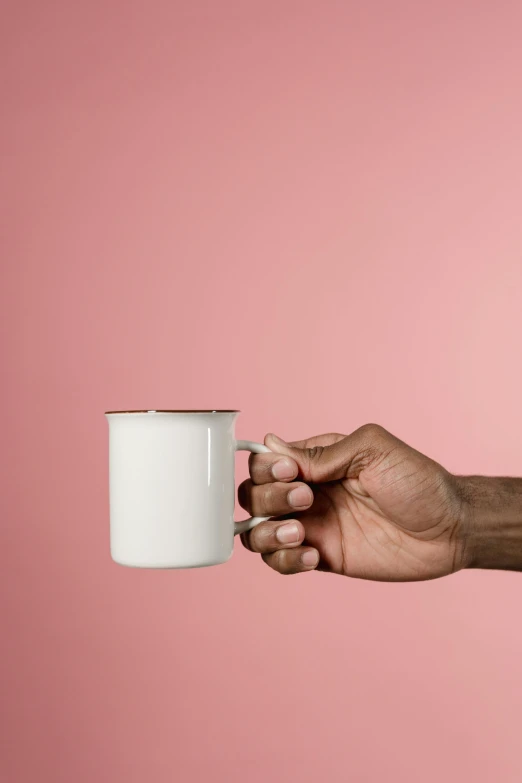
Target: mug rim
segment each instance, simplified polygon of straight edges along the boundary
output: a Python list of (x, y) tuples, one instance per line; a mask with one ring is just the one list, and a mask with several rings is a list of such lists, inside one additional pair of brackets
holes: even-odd
[(204, 410), (178, 409), (179, 410), (156, 409), (145, 409), (143, 410), (130, 410), (106, 411), (104, 415), (118, 415), (141, 414), (223, 414), (240, 413), (240, 410), (218, 410), (214, 409)]

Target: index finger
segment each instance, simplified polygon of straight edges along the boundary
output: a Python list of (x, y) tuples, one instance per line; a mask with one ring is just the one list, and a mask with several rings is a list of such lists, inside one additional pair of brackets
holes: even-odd
[(249, 471), (253, 484), (263, 484), (278, 481), (289, 482), (296, 478), (298, 474), (298, 465), (291, 457), (274, 453), (265, 453), (261, 454), (251, 454), (249, 460)]
[(309, 448), (316, 446), (323, 446), (323, 447), (332, 445), (344, 439), (346, 436), (339, 433), (327, 433), (296, 441), (288, 442), (288, 445), (293, 447), (302, 449)]

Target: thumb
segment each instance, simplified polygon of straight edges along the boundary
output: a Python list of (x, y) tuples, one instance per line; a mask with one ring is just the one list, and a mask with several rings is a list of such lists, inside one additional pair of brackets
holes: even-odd
[(383, 456), (397, 441), (392, 435), (378, 425), (368, 424), (336, 442), (324, 446), (317, 444), (304, 447), (288, 443), (272, 433), (266, 436), (265, 443), (273, 451), (290, 457), (297, 463), (300, 478), (309, 483), (319, 483), (338, 480), (345, 478), (357, 478), (361, 472), (377, 459)]

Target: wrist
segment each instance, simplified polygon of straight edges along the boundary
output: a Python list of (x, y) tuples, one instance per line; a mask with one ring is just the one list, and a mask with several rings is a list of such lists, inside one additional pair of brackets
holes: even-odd
[(522, 479), (514, 478), (470, 476), (466, 477), (456, 477), (462, 501), (461, 529), (463, 533), (463, 553), (464, 567), (522, 571)]

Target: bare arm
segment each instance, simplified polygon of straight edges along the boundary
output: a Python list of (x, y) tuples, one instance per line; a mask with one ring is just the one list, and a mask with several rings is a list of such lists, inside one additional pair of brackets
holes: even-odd
[(457, 478), (465, 501), (463, 508), (464, 526), (466, 533), (466, 553), (467, 567), (476, 568), (522, 571), (522, 479), (517, 478), (469, 476)]

